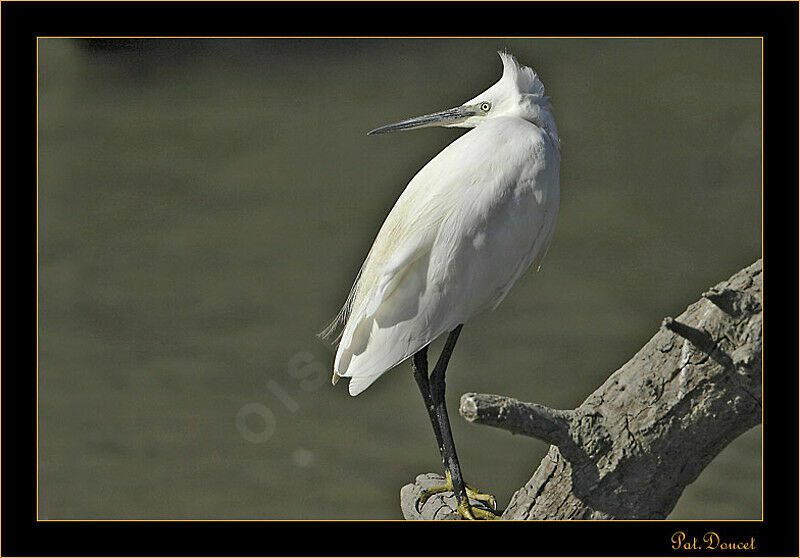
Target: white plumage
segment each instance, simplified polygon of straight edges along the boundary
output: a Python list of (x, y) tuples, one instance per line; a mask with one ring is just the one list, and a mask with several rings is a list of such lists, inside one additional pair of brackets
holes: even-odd
[(413, 177), (382, 225), (342, 311), (322, 336), (341, 335), (334, 363), (334, 384), (339, 376), (350, 378), (349, 391), (352, 396), (361, 393), (381, 375), (477, 313), (498, 306), (519, 276), (545, 256), (554, 229), (559, 203), (559, 139), (543, 85), (532, 69), (521, 65), (509, 54), (500, 52), (504, 74), (496, 84), (460, 107), (380, 128), (373, 132), (391, 131), (436, 125), (474, 128), (451, 143)]

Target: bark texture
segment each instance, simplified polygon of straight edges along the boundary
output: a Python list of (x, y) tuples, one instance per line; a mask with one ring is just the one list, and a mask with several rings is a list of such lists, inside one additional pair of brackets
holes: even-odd
[[(460, 413), (466, 420), (545, 440), (553, 444), (532, 477), (512, 498), (501, 518), (506, 519), (656, 519), (666, 518), (687, 485), (694, 481), (711, 460), (736, 437), (762, 422), (762, 264), (761, 259), (710, 289), (676, 318), (665, 318), (659, 331), (626, 363), (575, 410), (557, 410), (499, 395), (467, 393), (461, 397)], [(415, 504), (420, 491), (441, 476), (427, 474), (401, 489), (401, 505), (405, 519), (458, 519), (451, 494), (435, 495), (418, 511)]]

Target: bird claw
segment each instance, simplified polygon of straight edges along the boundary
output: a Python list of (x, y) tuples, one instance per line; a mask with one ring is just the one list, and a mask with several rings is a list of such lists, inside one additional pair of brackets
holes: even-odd
[(463, 518), (470, 520), (499, 520), (500, 516), (497, 512), (478, 507), (471, 506), (469, 502), (469, 498), (463, 498), (456, 509)]
[(493, 495), (486, 493), (481, 493), (475, 488), (465, 483), (465, 487), (468, 498), (478, 501), (486, 502), (490, 506), (492, 510), (497, 511), (497, 504), (496, 499)]
[(416, 510), (419, 512), (427, 500), (433, 495), (445, 492), (453, 492), (453, 487), (452, 478), (449, 471), (445, 473), (446, 479), (446, 484), (441, 485), (422, 490), (416, 502)]
[[(497, 511), (497, 503), (495, 497), (491, 494), (479, 492), (477, 489), (469, 485), (465, 485), (467, 497), (462, 500), (457, 507), (458, 512), (463, 518), (471, 520), (490, 520), (499, 519), (500, 515)], [(418, 513), (427, 500), (433, 495), (445, 492), (454, 492), (453, 482), (449, 471), (445, 471), (446, 482), (442, 485), (437, 486), (422, 490), (416, 502), (416, 509)], [(491, 507), (491, 511), (478, 507), (470, 506), (469, 499), (487, 503)]]

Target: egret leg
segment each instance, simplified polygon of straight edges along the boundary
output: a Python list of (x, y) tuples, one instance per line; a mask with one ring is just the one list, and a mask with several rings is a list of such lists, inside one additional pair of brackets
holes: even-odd
[(481, 493), (466, 484), (463, 479), (449, 422), (445, 401), (445, 374), (451, 355), (462, 328), (460, 325), (449, 334), (435, 368), (428, 379), (427, 374), (427, 348), (416, 353), (412, 364), (417, 382), (423, 395), (437, 439), (446, 473), (447, 481), (445, 485), (424, 491), (418, 502), (418, 506), (424, 503), (431, 495), (441, 492), (452, 491), (457, 498), (459, 514), (468, 519), (497, 519), (496, 515), (479, 508), (473, 509), (469, 503), (469, 498), (488, 502), (492, 508), (497, 507), (493, 496)]
[(412, 369), (421, 393), (433, 427), (436, 439), (440, 452), (443, 451), (443, 447), (441, 431), (436, 415), (436, 410), (431, 395), (428, 374), (427, 346), (415, 353), (412, 359)]
[[(439, 450), (443, 455), (444, 448), (441, 431), (436, 413), (436, 409), (431, 396), (428, 372), (427, 346), (415, 353), (412, 359), (412, 368), (416, 382), (422, 395), (434, 432)], [(444, 492), (449, 492), (453, 490), (452, 478), (448, 470), (446, 473), (447, 482), (445, 484), (427, 489), (422, 492), (417, 502), (417, 511), (432, 495)]]

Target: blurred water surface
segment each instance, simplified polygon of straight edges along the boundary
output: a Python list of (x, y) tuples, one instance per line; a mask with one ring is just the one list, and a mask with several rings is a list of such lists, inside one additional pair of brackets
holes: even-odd
[[(494, 82), (501, 73), (496, 50), (506, 48), (539, 72), (551, 97), (562, 140), (562, 205), (554, 240), (541, 271), (527, 273), (495, 312), (478, 317), (465, 326), (448, 374), (448, 397), (456, 442), (467, 480), (498, 495), (502, 505), (530, 476), (547, 449), (543, 443), (464, 423), (454, 412), (461, 392), (496, 392), (563, 408), (575, 407), (651, 337), (664, 315), (677, 315), (705, 289), (761, 256), (760, 127), (761, 46), (759, 40), (404, 40), (212, 40), (97, 42), (39, 39), (39, 512), (41, 518), (400, 518), (398, 489), (419, 473), (440, 470), (438, 450), (408, 365), (403, 364), (356, 399), (328, 382), (332, 354), (314, 336), (337, 311), (383, 219), (414, 172), (463, 131), (438, 129), (371, 138), (364, 133), (378, 125), (459, 104)], [(731, 444), (684, 493), (672, 518), (761, 518), (761, 428), (755, 428)]]

